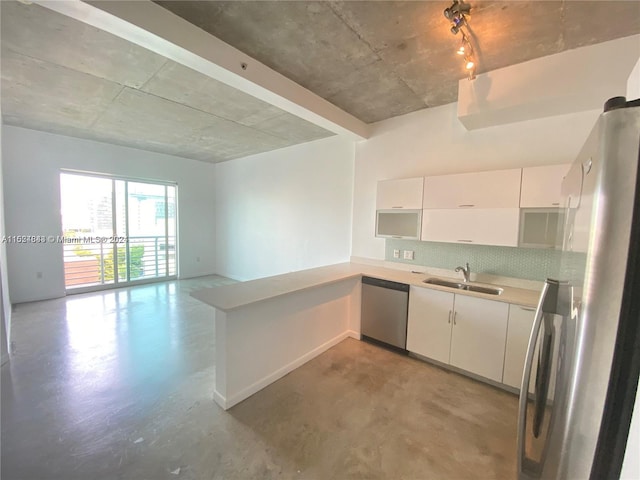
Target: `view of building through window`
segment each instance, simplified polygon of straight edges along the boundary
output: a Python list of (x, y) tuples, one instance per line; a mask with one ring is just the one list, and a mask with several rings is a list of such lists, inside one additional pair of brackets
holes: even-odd
[(84, 175), (73, 173), (61, 173), (61, 203), (64, 249), (65, 285), (68, 289), (90, 287), (100, 288), (105, 285), (176, 276), (176, 186), (172, 184), (155, 183), (102, 176)]

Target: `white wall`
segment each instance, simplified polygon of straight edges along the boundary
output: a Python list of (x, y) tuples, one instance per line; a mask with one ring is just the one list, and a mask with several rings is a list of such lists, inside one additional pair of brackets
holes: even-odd
[[(179, 273), (182, 278), (215, 273), (215, 207), (214, 202), (215, 166), (203, 162), (108, 144), (41, 132), (4, 125), (2, 143), (4, 171), (6, 234), (11, 235), (61, 235), (59, 172), (61, 168), (73, 169), (140, 178), (178, 182)], [(64, 276), (61, 244), (8, 245), (8, 265), (10, 296), (12, 303), (58, 297), (64, 295)], [(42, 279), (36, 279), (36, 272), (42, 272)]]
[(336, 136), (279, 150), (222, 163), (216, 165), (217, 251), (217, 269), (220, 274), (241, 280), (257, 278), (350, 260), (351, 222), (354, 148), (352, 142)]
[(372, 127), (372, 137), (367, 141), (359, 142), (356, 148), (355, 171), (352, 256), (379, 259), (384, 259), (384, 239), (375, 238), (375, 205), (377, 180), (519, 167), (559, 163), (570, 163), (575, 157), (597, 119), (599, 111), (592, 111), (533, 120), (471, 131), (467, 131), (457, 119), (457, 104), (452, 104), (423, 110), (377, 123)]

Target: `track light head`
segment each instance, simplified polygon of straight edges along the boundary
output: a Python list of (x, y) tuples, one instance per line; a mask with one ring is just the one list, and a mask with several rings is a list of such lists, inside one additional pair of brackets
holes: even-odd
[(446, 19), (452, 20), (455, 14), (454, 13), (451, 8), (452, 7), (445, 8), (443, 13)]
[(455, 16), (452, 21), (451, 26), (451, 31), (453, 34), (457, 34), (460, 30), (465, 21), (464, 17), (462, 16)]
[(457, 17), (462, 17), (470, 14), (471, 6), (462, 0), (454, 0), (451, 6), (443, 10), (443, 14), (448, 20), (452, 20)]

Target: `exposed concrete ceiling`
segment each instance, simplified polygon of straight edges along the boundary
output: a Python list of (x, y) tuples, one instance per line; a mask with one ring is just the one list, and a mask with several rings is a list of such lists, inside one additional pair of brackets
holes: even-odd
[[(274, 69), (362, 120), (369, 123), (428, 107), (449, 103), (456, 100), (458, 80), (466, 76), (460, 57), (454, 54), (461, 38), (450, 33), (448, 23), (442, 13), (451, 1), (410, 1), (406, 2), (372, 1), (289, 2), (277, 1), (161, 1), (157, 3)], [(640, 33), (640, 1), (541, 1), (469, 1), (472, 7), (469, 23), (475, 38), (480, 73), (582, 46)]]
[(333, 135), (326, 130), (283, 111), (271, 105), (115, 36), (39, 6), (2, 0), (1, 60), (3, 121), (8, 124), (215, 162), (268, 151)]
[[(41, 6), (1, 0), (2, 28), (2, 110), (4, 123), (215, 162), (249, 155), (329, 136), (332, 132), (132, 43)], [(386, 2), (381, 1), (339, 2), (289, 1), (158, 1), (162, 7), (215, 36), (365, 122), (373, 122), (428, 107), (456, 101), (458, 80), (466, 75), (459, 57), (454, 52), (461, 38), (452, 35), (442, 12), (451, 2), (433, 1)], [(569, 49), (640, 33), (640, 2), (627, 1), (535, 1), (489, 2), (472, 2), (471, 22), (480, 73)]]

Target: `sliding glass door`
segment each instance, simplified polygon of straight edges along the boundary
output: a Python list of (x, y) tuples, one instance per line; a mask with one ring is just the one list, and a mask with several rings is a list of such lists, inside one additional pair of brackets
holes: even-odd
[(125, 285), (132, 282), (175, 277), (176, 273), (177, 230), (176, 225), (176, 186), (171, 184), (61, 172), (61, 194), (64, 247), (65, 282), (67, 289), (96, 289), (111, 285)]

